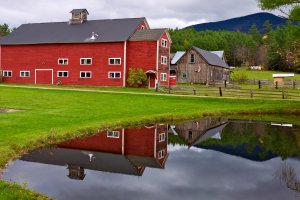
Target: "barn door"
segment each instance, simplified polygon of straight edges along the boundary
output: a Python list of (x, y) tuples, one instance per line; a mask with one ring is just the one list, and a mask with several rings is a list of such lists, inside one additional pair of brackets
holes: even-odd
[(36, 69), (35, 72), (35, 84), (53, 84), (53, 69)]

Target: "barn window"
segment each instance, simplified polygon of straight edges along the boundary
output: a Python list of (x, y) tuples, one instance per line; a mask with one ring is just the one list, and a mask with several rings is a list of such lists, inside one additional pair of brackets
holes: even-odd
[(91, 72), (87, 72), (83, 71), (81, 72), (80, 73), (80, 78), (91, 78), (92, 74)]
[(162, 150), (158, 152), (158, 159), (161, 159), (165, 157), (165, 150)]
[(167, 47), (167, 45), (168, 41), (166, 39), (162, 39), (161, 42), (162, 47)]
[(167, 57), (165, 56), (161, 56), (161, 64), (166, 65), (167, 63)]
[(162, 81), (166, 81), (167, 79), (167, 73), (161, 73), (160, 76), (160, 80)]
[(141, 30), (145, 30), (145, 26), (141, 26)]
[(195, 54), (191, 54), (190, 57), (190, 63), (195, 63)]
[(30, 71), (20, 71), (20, 77), (30, 77)]
[(58, 65), (68, 65), (68, 59), (66, 58), (59, 58), (58, 61)]
[(188, 139), (191, 140), (193, 139), (193, 131), (189, 130), (188, 133)]
[(186, 72), (182, 72), (182, 78), (186, 79), (187, 77), (187, 73)]
[(12, 71), (10, 70), (4, 70), (3, 73), (3, 77), (12, 77)]
[(121, 58), (109, 58), (109, 65), (121, 65)]
[(108, 74), (108, 78), (119, 79), (121, 78), (121, 72), (109, 72)]
[(92, 58), (81, 58), (80, 60), (80, 64), (83, 65), (91, 65), (92, 63)]
[(120, 132), (118, 131), (107, 131), (107, 137), (112, 138), (119, 138), (120, 136)]
[(161, 142), (165, 141), (165, 133), (161, 133), (160, 135), (159, 133), (159, 142)]
[(68, 77), (68, 71), (58, 71), (57, 73), (57, 77)]

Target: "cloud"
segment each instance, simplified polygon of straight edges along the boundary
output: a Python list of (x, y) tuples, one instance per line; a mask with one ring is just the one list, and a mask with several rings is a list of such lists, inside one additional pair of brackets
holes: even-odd
[(6, 23), (13, 27), (17, 27), (24, 23), (52, 22), (57, 21), (67, 21), (70, 16), (69, 12), (74, 8), (87, 8), (90, 14), (89, 19), (125, 18), (130, 17), (146, 17), (153, 28), (159, 28), (163, 27), (172, 28), (178, 27), (180, 28), (188, 26), (192, 24), (199, 23), (217, 21), (245, 15), (260, 12), (256, 0), (243, 0), (243, 2), (236, 0), (209, 0), (211, 1), (203, 0), (163, 0), (165, 1), (157, 0), (146, 1), (134, 0), (83, 0), (54, 0), (50, 1), (42, 0), (26, 0), (26, 2), (19, 0), (2, 0), (0, 10), (1, 16), (0, 23)]

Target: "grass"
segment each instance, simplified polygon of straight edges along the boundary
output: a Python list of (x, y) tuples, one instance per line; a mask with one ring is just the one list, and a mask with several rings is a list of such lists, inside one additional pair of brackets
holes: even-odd
[[(262, 80), (264, 79), (273, 80), (272, 74), (282, 74), (291, 73), (289, 72), (272, 71), (260, 70), (249, 70), (248, 68), (242, 67), (244, 68), (237, 68), (232, 71), (235, 73), (243, 73), (247, 75), (248, 79), (258, 79)], [(300, 74), (295, 74), (294, 80), (300, 80)], [(288, 79), (292, 79), (294, 78), (288, 77), (286, 78)]]
[[(88, 134), (94, 134), (105, 129), (121, 126), (136, 125), (142, 123), (164, 121), (193, 118), (210, 115), (241, 114), (248, 114), (253, 113), (257, 114), (270, 113), (300, 113), (300, 101), (295, 101), (240, 99), (210, 98), (204, 98), (161, 96), (130, 94), (120, 94), (74, 91), (50, 90), (0, 87), (0, 108), (9, 108), (21, 110), (23, 112), (9, 113), (0, 113), (0, 168), (3, 168), (8, 161), (23, 152), (39, 147), (51, 144), (71, 138)], [(15, 199), (31, 199), (24, 196), (22, 192), (14, 192), (21, 190), (15, 185), (7, 184), (2, 181), (0, 183), (0, 199), (6, 195), (10, 198)], [(24, 195), (27, 194), (34, 199), (36, 195), (25, 190)], [(13, 192), (17, 196), (11, 196)]]

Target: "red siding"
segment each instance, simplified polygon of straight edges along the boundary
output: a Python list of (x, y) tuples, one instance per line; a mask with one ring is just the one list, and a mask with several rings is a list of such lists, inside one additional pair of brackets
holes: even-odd
[[(82, 85), (91, 85), (114, 86), (123, 86), (123, 76), (124, 42), (113, 43), (83, 44), (57, 44), (10, 46), (2, 46), (2, 70), (13, 70), (13, 77), (4, 77), (3, 82), (30, 83), (35, 83), (35, 69), (53, 69), (54, 85), (59, 79), (63, 84)], [(121, 72), (121, 79), (108, 79), (108, 71), (114, 71)], [(122, 64), (120, 65), (108, 65), (108, 58), (121, 58)], [(80, 65), (80, 58), (92, 58), (92, 65)], [(69, 78), (57, 78), (57, 71), (69, 71)], [(92, 78), (80, 78), (80, 71), (92, 71)], [(58, 58), (69, 58), (69, 65), (58, 65)], [(30, 71), (30, 78), (20, 78), (20, 71), (24, 71), (22, 70)]]
[[(158, 72), (158, 76), (160, 84), (164, 85), (168, 85), (169, 83), (170, 59), (170, 42), (171, 42), (168, 37), (166, 31), (163, 36), (161, 38), (159, 42), (159, 61)], [(166, 81), (161, 81), (160, 77), (161, 73), (165, 73), (167, 74), (167, 78)], [(167, 65), (161, 64), (161, 56), (163, 56), (167, 57)], [(162, 39), (166, 39), (168, 41), (167, 43), (167, 47), (163, 47), (162, 44)]]

